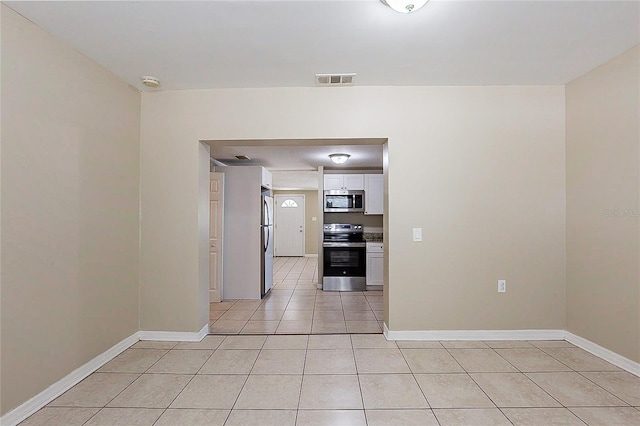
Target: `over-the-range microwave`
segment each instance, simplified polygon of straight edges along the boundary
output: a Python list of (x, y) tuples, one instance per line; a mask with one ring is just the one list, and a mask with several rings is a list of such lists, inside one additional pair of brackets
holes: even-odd
[(324, 193), (324, 212), (364, 212), (364, 191), (358, 190), (326, 190)]

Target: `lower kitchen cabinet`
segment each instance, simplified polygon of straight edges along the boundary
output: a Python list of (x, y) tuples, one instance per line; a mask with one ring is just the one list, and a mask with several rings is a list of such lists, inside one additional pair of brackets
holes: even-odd
[(382, 286), (384, 279), (383, 274), (384, 254), (383, 243), (379, 242), (371, 243), (373, 242), (368, 242), (366, 252), (366, 286)]

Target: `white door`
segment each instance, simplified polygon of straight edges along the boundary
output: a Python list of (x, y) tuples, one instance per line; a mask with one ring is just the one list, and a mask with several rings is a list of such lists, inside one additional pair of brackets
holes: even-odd
[(275, 256), (304, 256), (305, 210), (305, 199), (304, 195), (287, 195), (277, 194), (274, 201), (275, 207)]
[(224, 173), (210, 173), (210, 248), (209, 252), (210, 262), (210, 272), (209, 276), (210, 288), (210, 302), (220, 302), (222, 297), (222, 259), (223, 237), (224, 186)]

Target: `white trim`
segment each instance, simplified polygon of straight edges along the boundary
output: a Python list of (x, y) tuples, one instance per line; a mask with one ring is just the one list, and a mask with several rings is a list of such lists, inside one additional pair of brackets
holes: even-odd
[(178, 332), (156, 331), (140, 331), (139, 336), (140, 340), (169, 341), (200, 342), (209, 332), (209, 324), (205, 324), (199, 332)]
[(564, 330), (431, 330), (389, 331), (385, 323), (384, 330), (384, 335), (389, 340), (421, 340), (425, 341), (442, 340), (562, 340), (566, 337)]
[(0, 426), (15, 426), (87, 377), (108, 362), (140, 340), (179, 341), (200, 341), (209, 333), (209, 324), (207, 324), (198, 332), (174, 332), (140, 331), (133, 334), (70, 373), (21, 405), (8, 412), (0, 418)]
[(604, 360), (609, 362), (635, 375), (640, 377), (640, 364), (599, 345), (591, 341), (567, 331), (565, 333), (565, 339), (569, 342)]
[(640, 364), (595, 343), (565, 330), (426, 330), (390, 331), (384, 322), (383, 327), (383, 334), (387, 340), (415, 340), (422, 341), (445, 340), (565, 340), (586, 351), (612, 364), (640, 377)]
[(0, 423), (4, 426), (12, 426), (16, 425), (77, 384), (105, 364), (134, 344), (139, 341), (139, 333), (136, 332), (67, 375), (24, 403), (5, 414), (0, 419)]
[(317, 258), (318, 256), (317, 252), (316, 254), (304, 254), (304, 257)]

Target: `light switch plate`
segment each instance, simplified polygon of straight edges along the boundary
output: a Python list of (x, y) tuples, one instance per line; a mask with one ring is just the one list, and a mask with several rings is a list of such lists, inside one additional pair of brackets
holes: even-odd
[(422, 228), (413, 228), (413, 241), (422, 241)]

